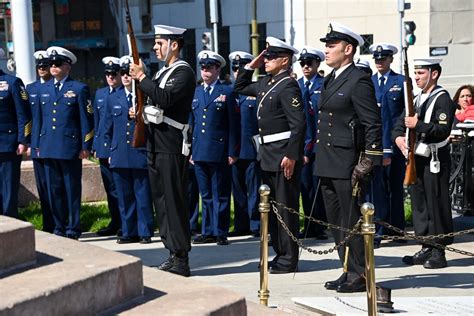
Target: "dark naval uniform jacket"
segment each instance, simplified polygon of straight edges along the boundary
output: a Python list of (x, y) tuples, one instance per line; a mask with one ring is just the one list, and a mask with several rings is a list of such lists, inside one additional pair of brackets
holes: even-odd
[(195, 93), (192, 105), (192, 116), (190, 120), (193, 129), (192, 152), (192, 158), (194, 161), (213, 162), (227, 162), (227, 157), (239, 157), (240, 128), (239, 119), (235, 97), (232, 87), (223, 84), (217, 81), (210, 96), (208, 104), (205, 101), (205, 93), (203, 85), (197, 87)]
[(257, 108), (256, 97), (253, 96), (239, 95), (237, 99), (237, 105), (240, 113), (241, 119), (241, 128), (240, 151), (239, 158), (242, 159), (255, 160), (257, 155), (255, 147), (251, 138), (258, 133)]
[(128, 102), (125, 89), (122, 85), (117, 91), (109, 96), (106, 103), (106, 113), (104, 125), (104, 141), (110, 145), (110, 167), (114, 168), (147, 169), (146, 148), (134, 148), (132, 145), (135, 126), (135, 120), (130, 118), (128, 114), (131, 103)]
[[(259, 134), (260, 138), (264, 136), (289, 131), (291, 132), (290, 138), (261, 145), (257, 157), (261, 165), (261, 169), (265, 171), (276, 172), (281, 171), (280, 163), (285, 156), (291, 159), (301, 162), (302, 158), (304, 139), (306, 130), (306, 126), (303, 106), (301, 98), (301, 92), (297, 82), (294, 78), (282, 79), (291, 75), (286, 71), (274, 76), (269, 76), (256, 82), (252, 82), (252, 78), (253, 70), (248, 70), (244, 68), (240, 70), (235, 85), (235, 92), (245, 95), (256, 96), (259, 107), (257, 119), (258, 119)], [(262, 103), (261, 98), (268, 92), (266, 91), (270, 91)], [(280, 83), (277, 85), (280, 80), (285, 80)]]
[(383, 130), (383, 156), (386, 158), (390, 158), (397, 149), (391, 139), (391, 133), (400, 116), (404, 110), (404, 90), (403, 86), (404, 80), (404, 76), (394, 72), (393, 70), (389, 70), (388, 78), (384, 85), (383, 90), (379, 89), (379, 83), (378, 74), (373, 74), (372, 79), (375, 89), (377, 104), (381, 107), (381, 111)]
[(104, 137), (105, 133), (105, 129), (106, 121), (105, 123), (107, 109), (106, 104), (107, 99), (110, 94), (110, 87), (108, 86), (97, 90), (95, 96), (93, 105), (94, 113), (94, 139), (93, 143), (92, 148), (95, 153), (97, 158), (106, 158), (110, 157), (110, 143), (106, 142)]
[(15, 153), (19, 144), (30, 144), (30, 139), (32, 128), (31, 111), (28, 102), (28, 96), (23, 84), (22, 80), (14, 76), (6, 74), (0, 69), (0, 155), (3, 153)]
[(69, 77), (65, 80), (57, 96), (54, 85), (54, 79), (43, 84), (40, 89), (40, 109), (42, 119), (39, 140), (35, 140), (39, 145), (40, 150), (39, 154), (41, 158), (64, 159), (77, 159), (81, 150), (91, 150), (94, 133), (93, 124), (93, 109), (89, 99), (89, 91), (88, 86), (80, 82), (74, 80)]
[(319, 123), (317, 132), (315, 176), (342, 179), (350, 179), (354, 168), (358, 161), (360, 152), (364, 152), (365, 156), (372, 160), (375, 165), (380, 165), (382, 161), (382, 145), (381, 141), (382, 127), (380, 109), (376, 106), (374, 87), (370, 77), (364, 72), (356, 68), (354, 64), (350, 64), (336, 79), (331, 80), (331, 75), (326, 77), (318, 105)]
[(305, 89), (304, 78), (299, 78), (298, 83), (302, 92), (303, 102), (305, 107), (305, 111), (306, 123), (307, 127), (304, 146), (304, 156), (309, 157), (313, 157), (314, 145), (316, 141), (316, 133), (318, 121), (318, 103), (324, 78), (318, 74), (313, 78), (311, 80), (312, 84), (310, 85), (309, 92), (309, 99), (306, 101), (304, 93)]
[(39, 98), (40, 100), (40, 88), (42, 84), (40, 78), (38, 80), (26, 86), (26, 91), (27, 91), (32, 115), (31, 142), (31, 155), (32, 159), (37, 158), (37, 153), (36, 149), (39, 148), (39, 144), (35, 142), (39, 140), (38, 134), (39, 136), (41, 124), (41, 118), (40, 103)]
[[(140, 82), (140, 88), (151, 100), (154, 105), (157, 105), (164, 110), (164, 115), (182, 124), (187, 125), (195, 88), (195, 75), (192, 69), (186, 66), (181, 66), (174, 70), (167, 80), (164, 89), (159, 88), (160, 80), (169, 70), (163, 71), (157, 78), (153, 80), (146, 78)], [(159, 124), (148, 124), (146, 129), (147, 149), (149, 152), (178, 154), (182, 153), (183, 136), (181, 131), (165, 123)]]

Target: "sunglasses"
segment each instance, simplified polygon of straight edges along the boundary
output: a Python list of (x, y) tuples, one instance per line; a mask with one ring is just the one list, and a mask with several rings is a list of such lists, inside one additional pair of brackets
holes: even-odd
[(287, 55), (283, 55), (274, 53), (267, 53), (263, 56), (268, 60), (272, 60), (283, 57), (287, 57)]
[(232, 65), (231, 69), (233, 70), (231, 71), (235, 71), (234, 72), (239, 70), (240, 68), (240, 66), (238, 65)]
[(58, 61), (53, 61), (52, 63), (51, 61), (51, 66), (54, 67), (60, 67), (64, 65), (65, 63), (66, 62)]
[(120, 71), (121, 76), (128, 75), (126, 76), (130, 76), (129, 71), (130, 70), (120, 70)]
[(50, 66), (50, 64), (44, 63), (42, 64), (40, 64), (35, 67), (38, 69), (42, 69), (51, 67)]
[(110, 72), (105, 72), (106, 77), (107, 76), (111, 76), (113, 77), (117, 76), (117, 72), (109, 71)]
[(301, 67), (306, 67), (304, 66), (312, 67), (313, 61), (311, 60), (301, 60), (299, 63)]
[(201, 66), (201, 70), (206, 70), (210, 69), (214, 67), (214, 65), (206, 64), (202, 65)]

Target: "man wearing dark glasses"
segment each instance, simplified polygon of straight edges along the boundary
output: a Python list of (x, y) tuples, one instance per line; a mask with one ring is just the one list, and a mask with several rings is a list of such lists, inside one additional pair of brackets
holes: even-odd
[(65, 48), (55, 46), (47, 48), (47, 52), (51, 63), (50, 72), (54, 79), (43, 84), (40, 88), (40, 111), (41, 115), (40, 132), (36, 141), (38, 157), (45, 159), (45, 172), (50, 204), (55, 224), (54, 234), (74, 239), (78, 239), (81, 235), (80, 218), (82, 159), (89, 157), (94, 136), (93, 121), (93, 110), (89, 95), (89, 89), (87, 85), (74, 80), (70, 77), (71, 65), (77, 61), (76, 56)]
[[(38, 139), (39, 130), (40, 114), (39, 92), (41, 85), (50, 80), (52, 77), (50, 73), (50, 61), (45, 50), (34, 52), (34, 56), (36, 61), (36, 67), (38, 76), (38, 80), (26, 86), (26, 90), (29, 96), (29, 100), (33, 118), (32, 123), (32, 140)], [(37, 190), (41, 207), (43, 223), (43, 231), (53, 233), (55, 227), (48, 198), (48, 194), (44, 166), (44, 159), (38, 157), (37, 152), (34, 148), (38, 148), (38, 144), (32, 142), (31, 147), (31, 158), (32, 158)]]
[[(318, 69), (322, 60), (324, 60), (324, 53), (314, 47), (306, 46), (301, 51), (299, 58), (299, 62), (304, 76), (298, 80), (302, 95), (307, 125), (303, 158), (304, 164), (302, 168), (301, 183), (301, 194), (304, 214), (320, 220), (326, 220), (324, 205), (321, 193), (319, 189), (317, 176), (313, 176), (314, 162), (314, 145), (316, 141), (316, 134), (318, 122), (318, 110), (317, 106), (324, 78), (318, 74)], [(325, 227), (319, 224), (311, 222), (305, 218), (304, 229), (300, 234), (300, 238), (314, 238), (323, 240), (328, 238), (325, 232)]]
[[(0, 68), (0, 171), (0, 215), (18, 218), (18, 192), (20, 184), (20, 168), (23, 154), (27, 152), (30, 142), (31, 129), (32, 125), (30, 108), (28, 102), (28, 96), (21, 79), (5, 73)], [(4, 51), (0, 47), (0, 57), (3, 57)]]
[[(273, 37), (267, 37), (267, 48), (240, 71), (235, 84), (235, 91), (238, 93), (257, 97), (257, 116), (259, 132), (256, 141), (259, 145), (257, 159), (261, 164), (263, 183), (269, 185), (271, 190), (271, 197), (280, 203), (296, 210), (299, 210), (300, 181), (304, 140), (306, 128), (303, 103), (301, 99), (301, 92), (297, 82), (290, 74), (293, 55), (299, 51), (282, 41)], [(277, 255), (270, 264), (270, 273), (289, 273), (297, 270), (298, 256), (298, 247), (289, 236), (278, 221), (274, 212), (270, 212), (270, 231), (273, 247)], [(299, 218), (281, 207), (277, 207), (279, 213), (293, 235), (298, 237), (299, 227)], [(268, 75), (256, 82), (252, 82), (253, 70), (262, 66), (263, 64)]]
[(117, 89), (121, 86), (120, 71), (120, 58), (109, 56), (102, 59), (104, 67), (107, 86), (97, 90), (93, 104), (94, 114), (94, 139), (92, 148), (95, 157), (99, 159), (101, 174), (107, 197), (108, 206), (111, 220), (107, 227), (98, 231), (97, 234), (101, 236), (109, 236), (116, 235), (121, 227), (121, 221), (117, 198), (117, 191), (115, 187), (109, 162), (110, 152), (110, 143), (104, 139), (106, 122), (106, 103), (109, 96), (115, 93)]
[[(232, 188), (234, 204), (234, 232), (230, 234), (235, 236), (252, 235), (258, 238), (260, 231), (260, 214), (258, 210), (259, 197), (258, 190), (261, 180), (260, 170), (256, 157), (257, 156), (256, 149), (253, 143), (252, 137), (258, 133), (256, 98), (255, 96), (237, 95), (237, 103), (240, 113), (240, 122), (241, 126), (240, 141), (240, 149), (239, 160), (232, 167)], [(239, 70), (254, 59), (254, 55), (241, 51), (235, 51), (230, 54), (229, 58), (235, 79), (237, 78)]]

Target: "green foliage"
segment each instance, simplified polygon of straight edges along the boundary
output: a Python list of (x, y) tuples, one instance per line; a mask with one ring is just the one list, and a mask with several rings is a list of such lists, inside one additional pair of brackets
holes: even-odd
[(412, 223), (412, 213), (411, 204), (411, 200), (407, 199), (405, 199), (404, 204), (405, 219), (406, 223)]
[[(95, 232), (107, 226), (110, 220), (110, 216), (106, 202), (100, 202), (96, 203), (83, 203), (81, 206), (80, 216), (81, 218), (81, 227), (84, 232)], [(39, 202), (32, 202), (27, 207), (19, 209), (19, 215), (20, 219), (27, 221), (33, 224), (35, 228), (41, 230), (42, 228), (42, 218), (41, 207)]]

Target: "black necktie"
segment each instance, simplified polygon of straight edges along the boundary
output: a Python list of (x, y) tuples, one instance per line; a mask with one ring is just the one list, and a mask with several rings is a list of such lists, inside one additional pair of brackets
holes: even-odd
[(115, 88), (113, 88), (109, 90), (109, 95), (115, 92)]
[(207, 86), (205, 89), (205, 102), (207, 105), (210, 101), (210, 94), (211, 86)]
[(381, 92), (382, 92), (384, 88), (385, 78), (383, 75), (381, 78), (380, 76), (380, 81), (379, 88)]
[(303, 98), (304, 102), (307, 102), (309, 106), (310, 96), (309, 87), (311, 84), (311, 80), (310, 82), (309, 80), (305, 82), (305, 86), (303, 92)]
[(326, 87), (329, 87), (335, 79), (335, 71), (333, 71), (330, 76), (331, 76), (326, 84)]
[(60, 84), (62, 84), (58, 81), (59, 82), (56, 82), (54, 86), (55, 86), (55, 91), (56, 95), (58, 95), (60, 90)]
[(130, 92), (127, 97), (127, 101), (129, 109), (132, 105), (132, 95)]

